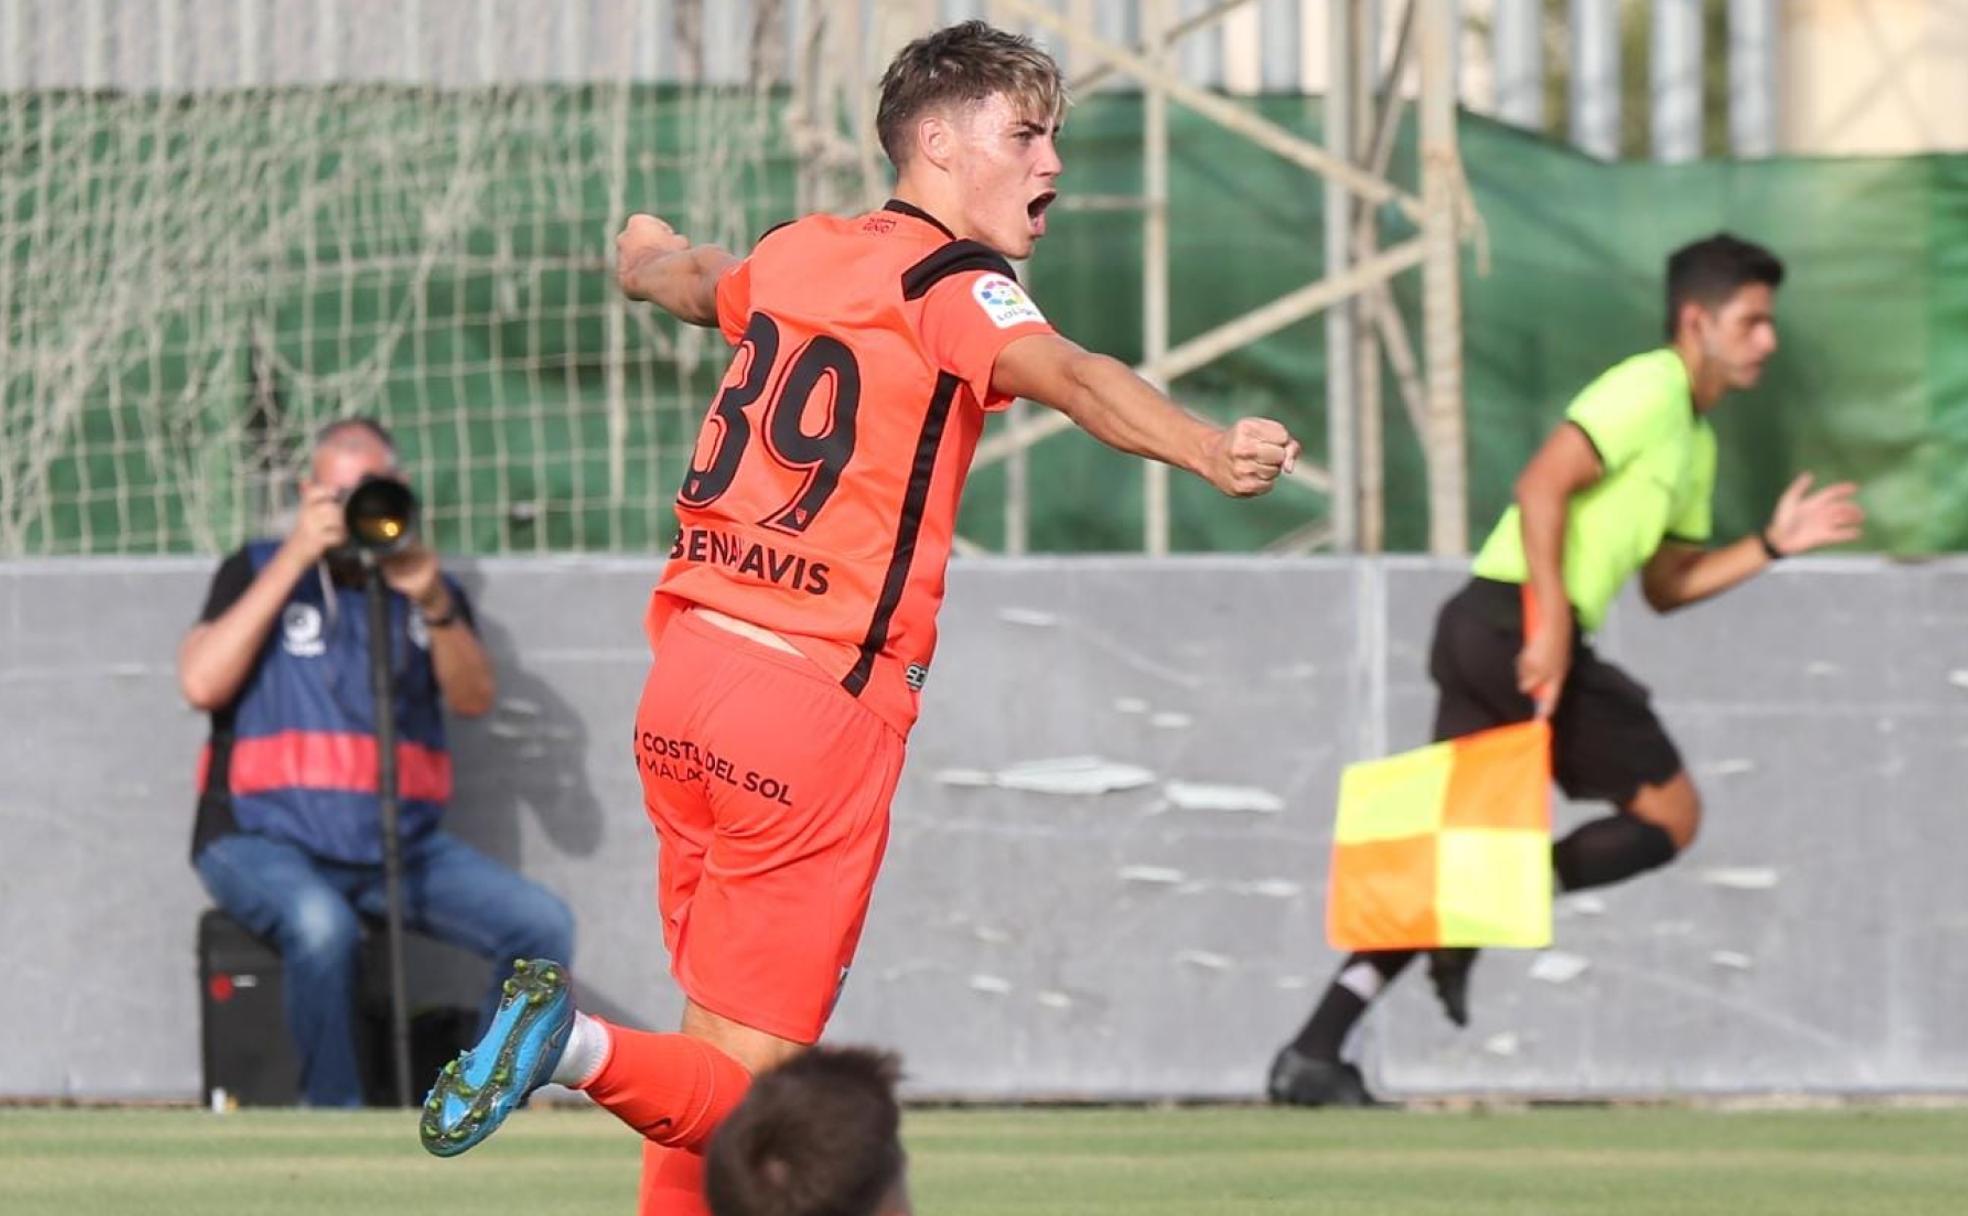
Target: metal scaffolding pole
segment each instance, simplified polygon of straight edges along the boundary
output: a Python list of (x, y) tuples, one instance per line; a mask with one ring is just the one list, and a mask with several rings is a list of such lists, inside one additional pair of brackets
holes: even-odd
[(1620, 26), (1617, 0), (1571, 0), (1571, 37), (1573, 70), (1569, 102), (1569, 130), (1572, 143), (1601, 160), (1618, 159), (1621, 127), (1621, 63)]
[(1652, 9), (1651, 70), (1652, 114), (1652, 145), (1655, 159), (1669, 163), (1693, 161), (1701, 156), (1703, 121), (1702, 73), (1703, 39), (1701, 0), (1654, 0)]
[(1454, 98), (1448, 87), (1453, 48), (1450, 44), (1447, 0), (1414, 0), (1421, 8), (1421, 153), (1424, 208), (1423, 237), (1425, 258), (1423, 267), (1428, 433), (1423, 437), (1430, 505), (1429, 549), (1435, 555), (1459, 555), (1467, 551), (1466, 446), (1463, 408), (1458, 203), (1464, 189), (1458, 149)]
[[(1338, 551), (1349, 552), (1359, 549), (1357, 412), (1359, 399), (1356, 366), (1359, 351), (1353, 301), (1344, 299), (1326, 311), (1328, 465), (1333, 487), (1329, 509), (1332, 542)], [(1335, 159), (1351, 165), (1355, 66), (1353, 30), (1357, 13), (1355, 0), (1329, 0), (1328, 69), (1324, 122), (1326, 150)], [(1340, 181), (1329, 177), (1325, 184), (1325, 223), (1324, 244), (1327, 277), (1336, 278), (1351, 270), (1353, 196)]]
[[(1409, 0), (1397, 51), (1376, 104), (1372, 66), (1380, 60), (1364, 0), (1334, 0), (1329, 8), (1328, 83), (1324, 146), (1315, 145), (1228, 99), (1190, 84), (1173, 71), (1172, 44), (1253, 0), (1220, 0), (1176, 25), (1167, 0), (1145, 0), (1139, 47), (1121, 46), (1094, 33), (1079, 6), (1068, 16), (1041, 0), (994, 0), (1000, 18), (1028, 23), (1069, 40), (1084, 71), (1073, 88), (1113, 71), (1134, 78), (1144, 90), (1144, 182), (1141, 196), (1067, 196), (1061, 203), (1070, 210), (1141, 210), (1144, 219), (1143, 376), (1164, 386), (1225, 355), (1319, 312), (1327, 311), (1329, 469), (1302, 462), (1286, 480), (1328, 496), (1328, 519), (1301, 526), (1265, 546), (1268, 552), (1298, 552), (1318, 546), (1360, 547), (1363, 483), (1372, 506), (1371, 544), (1380, 545), (1379, 360), (1388, 357), (1408, 417), (1416, 426), (1429, 460), (1431, 550), (1460, 553), (1466, 542), (1460, 366), (1459, 239), (1474, 218), (1456, 149), (1453, 75), (1456, 0)], [(1325, 180), (1325, 276), (1170, 347), (1168, 334), (1167, 117), (1168, 104), (1177, 104)], [(1412, 50), (1421, 50), (1422, 198), (1407, 194), (1387, 176), (1403, 105), (1399, 84)], [(1016, 411), (975, 450), (974, 469), (1009, 460), (1072, 425), (1059, 413)], [(1389, 289), (1393, 278), (1425, 264), (1422, 351), (1417, 355)], [(1168, 546), (1166, 472), (1150, 473), (1145, 494), (1144, 550), (1164, 553)], [(1383, 250), (1377, 247), (1384, 206), (1416, 222), (1422, 234)], [(1375, 428), (1364, 453), (1360, 369), (1373, 367)], [(1008, 545), (1014, 508), (1007, 504)]]
[(1188, 83), (1170, 71), (1159, 71), (1129, 49), (1107, 42), (1090, 30), (1079, 26), (1034, 0), (995, 0), (1001, 7), (1026, 19), (1034, 25), (1060, 35), (1145, 85), (1158, 84), (1170, 99), (1202, 117), (1303, 168), (1344, 182), (1351, 191), (1377, 204), (1392, 204), (1418, 223), (1422, 214), (1421, 201), (1384, 178), (1378, 178), (1330, 155), (1325, 150), (1285, 128), (1220, 95)]
[[(1426, 434), (1425, 389), (1403, 317), (1396, 306), (1386, 282), (1374, 284), (1359, 301), (1360, 325), (1372, 328), (1374, 341), (1366, 346), (1366, 358), (1374, 359), (1376, 380), (1381, 373), (1381, 358), (1392, 371), (1410, 427), (1418, 437)], [(1417, 10), (1411, 0), (1403, 10), (1393, 60), (1384, 74), (1374, 120), (1361, 122), (1361, 129), (1373, 131), (1360, 163), (1380, 175), (1388, 171), (1405, 104), (1401, 89), (1412, 61)], [(1362, 469), (1363, 486), (1372, 472), (1371, 488), (1363, 495), (1373, 501), (1361, 509), (1371, 515), (1372, 542), (1364, 547), (1373, 552), (1384, 546), (1384, 473), (1380, 468), (1381, 455), (1372, 470)], [(1363, 242), (1361, 256), (1370, 256), (1373, 239), (1377, 237), (1377, 215), (1364, 208), (1355, 225), (1356, 240)], [(1373, 418), (1384, 427), (1382, 408), (1377, 406)]]
[(1777, 79), (1776, 47), (1778, 34), (1777, 0), (1729, 0), (1728, 18), (1729, 108), (1731, 153), (1742, 158), (1768, 157), (1776, 151)]
[[(1354, 315), (1358, 469), (1357, 476), (1359, 502), (1356, 512), (1359, 552), (1378, 553), (1384, 548), (1385, 503), (1384, 498), (1385, 467), (1380, 346), (1367, 297), (1348, 302)], [(1379, 114), (1397, 114), (1398, 69), (1391, 69), (1383, 92), (1379, 68), (1379, 0), (1355, 0), (1353, 94), (1354, 145), (1369, 162), (1380, 129)], [(1369, 261), (1378, 250), (1378, 226), (1373, 209), (1362, 207), (1351, 229), (1355, 244), (1351, 256), (1357, 261)], [(1375, 98), (1379, 97), (1384, 110), (1377, 112)]]
[[(1150, 82), (1144, 97), (1144, 207), (1142, 324), (1144, 361), (1153, 366), (1167, 354), (1169, 337), (1168, 99), (1164, 88)], [(1144, 466), (1144, 551), (1153, 556), (1167, 555), (1170, 546), (1169, 466), (1152, 460)], [(1171, 0), (1144, 0), (1141, 11), (1143, 35), (1149, 47), (1149, 63), (1159, 72), (1167, 73), (1170, 63), (1169, 12)], [(1157, 380), (1158, 387), (1167, 388), (1166, 380)]]
[[(1021, 447), (1007, 456), (1004, 501), (1004, 537), (1003, 552), (1007, 555), (1023, 555), (1029, 547), (1030, 511), (1029, 447)], [(1012, 402), (1006, 414), (1006, 425), (1015, 434), (1027, 424), (1030, 407), (1026, 401), (1020, 399)]]
[(1493, 33), (1493, 49), (1496, 75), (1497, 113), (1506, 123), (1534, 130), (1543, 129), (1544, 92), (1542, 35), (1543, 25), (1542, 0), (1496, 0)]

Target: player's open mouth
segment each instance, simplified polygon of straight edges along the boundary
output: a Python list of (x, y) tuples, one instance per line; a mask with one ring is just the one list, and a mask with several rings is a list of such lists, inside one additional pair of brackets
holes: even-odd
[(1057, 197), (1056, 191), (1046, 191), (1035, 198), (1027, 205), (1028, 215), (1034, 236), (1045, 236), (1046, 226), (1045, 213), (1048, 207)]

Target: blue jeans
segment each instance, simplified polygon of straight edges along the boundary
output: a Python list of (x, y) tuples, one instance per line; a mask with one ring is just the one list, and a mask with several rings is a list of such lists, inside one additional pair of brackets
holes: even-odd
[[(312, 1107), (355, 1107), (363, 1103), (354, 1024), (362, 917), (380, 922), (387, 915), (383, 868), (324, 861), (287, 842), (260, 835), (234, 834), (210, 842), (194, 862), (208, 893), (229, 916), (276, 947), (283, 958), (285, 1013), (300, 1060), (302, 1097)], [(403, 846), (403, 892), (405, 927), (469, 950), (494, 962), (494, 980), (481, 1008), (481, 1032), (498, 1004), (501, 983), (512, 959), (544, 957), (571, 964), (574, 920), (561, 899), (440, 830)]]

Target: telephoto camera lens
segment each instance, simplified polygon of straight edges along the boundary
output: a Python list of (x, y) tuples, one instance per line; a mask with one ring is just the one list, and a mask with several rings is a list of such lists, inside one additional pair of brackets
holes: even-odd
[(419, 508), (415, 493), (403, 482), (387, 477), (372, 476), (364, 479), (350, 492), (345, 502), (344, 517), (351, 544), (357, 550), (382, 558), (401, 552), (416, 540)]

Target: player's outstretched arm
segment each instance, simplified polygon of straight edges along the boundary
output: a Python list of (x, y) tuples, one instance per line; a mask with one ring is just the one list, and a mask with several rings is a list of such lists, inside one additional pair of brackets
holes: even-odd
[(996, 356), (990, 384), (996, 392), (1029, 399), (1061, 411), (1077, 425), (1110, 447), (1196, 473), (1229, 497), (1248, 497), (1266, 493), (1280, 475), (1293, 469), (1301, 448), (1280, 422), (1247, 417), (1224, 429), (1190, 414), (1118, 360), (1089, 352), (1056, 334), (1035, 334), (1012, 341)]
[(631, 299), (652, 302), (689, 324), (710, 327), (718, 325), (716, 293), (718, 280), (741, 259), (714, 245), (692, 245), (687, 237), (674, 231), (665, 221), (647, 214), (631, 215), (617, 238), (617, 280), (622, 291)]
[(1853, 483), (1837, 483), (1812, 491), (1812, 474), (1800, 474), (1781, 497), (1767, 526), (1759, 533), (1714, 550), (1671, 544), (1664, 545), (1643, 570), (1642, 583), (1647, 602), (1658, 612), (1667, 613), (1724, 592), (1769, 567), (1776, 559), (1858, 539), (1864, 522), (1864, 511), (1856, 500), (1858, 487)]

